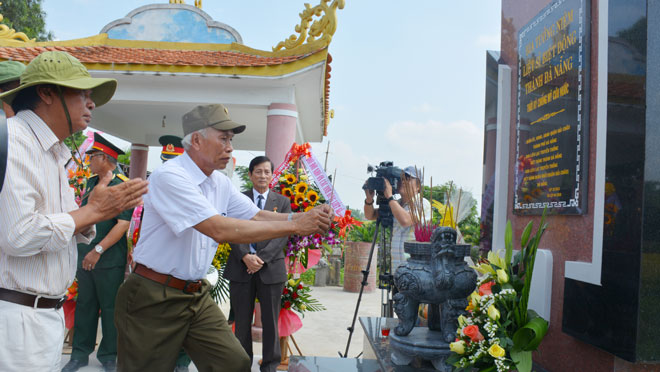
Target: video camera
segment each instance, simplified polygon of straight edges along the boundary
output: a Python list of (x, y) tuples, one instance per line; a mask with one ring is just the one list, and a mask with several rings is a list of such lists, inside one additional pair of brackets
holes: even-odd
[(366, 170), (370, 173), (376, 172), (375, 177), (368, 178), (366, 183), (362, 188), (366, 190), (373, 190), (382, 193), (385, 188), (385, 184), (384, 179), (387, 179), (392, 187), (392, 193), (395, 194), (399, 193), (399, 190), (401, 179), (403, 172), (401, 168), (394, 166), (392, 161), (384, 161), (380, 163), (380, 165), (375, 167), (370, 164)]

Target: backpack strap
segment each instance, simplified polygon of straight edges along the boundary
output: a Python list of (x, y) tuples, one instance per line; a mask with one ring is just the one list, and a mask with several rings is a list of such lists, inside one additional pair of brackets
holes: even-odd
[(0, 109), (0, 192), (2, 191), (2, 187), (4, 182), (7, 164), (8, 158), (8, 137), (7, 120), (4, 111)]

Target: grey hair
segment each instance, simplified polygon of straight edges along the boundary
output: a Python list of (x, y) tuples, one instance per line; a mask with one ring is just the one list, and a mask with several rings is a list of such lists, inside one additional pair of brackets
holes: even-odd
[(209, 137), (208, 136), (208, 132), (209, 127), (207, 127), (198, 130), (194, 132), (188, 134), (183, 137), (182, 141), (182, 145), (186, 151), (190, 149), (191, 146), (192, 136), (194, 133), (198, 133), (204, 137), (205, 138)]

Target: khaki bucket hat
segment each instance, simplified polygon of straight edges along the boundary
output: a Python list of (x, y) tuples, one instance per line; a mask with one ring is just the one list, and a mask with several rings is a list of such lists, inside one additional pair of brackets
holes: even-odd
[(65, 52), (59, 51), (49, 51), (40, 54), (29, 63), (20, 78), (20, 85), (16, 88), (0, 95), (0, 99), (10, 105), (18, 93), (27, 87), (43, 84), (51, 84), (76, 89), (83, 90), (92, 89), (91, 97), (97, 107), (101, 106), (109, 101), (113, 95), (116, 89), (117, 83), (116, 79), (92, 78), (87, 70), (78, 59)]
[(223, 104), (212, 104), (210, 105), (201, 105), (196, 107), (182, 117), (182, 121), (184, 136), (194, 132), (208, 127), (212, 127), (219, 130), (230, 130), (237, 134), (243, 132), (246, 127), (231, 120), (228, 109)]
[(21, 75), (26, 68), (24, 64), (16, 61), (4, 61), (0, 63), (0, 85), (11, 81), (19, 80)]

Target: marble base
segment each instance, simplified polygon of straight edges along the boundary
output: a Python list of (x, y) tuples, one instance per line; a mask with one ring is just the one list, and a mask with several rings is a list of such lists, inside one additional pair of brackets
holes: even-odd
[(399, 336), (394, 333), (390, 334), (390, 345), (392, 350), (391, 359), (392, 363), (399, 365), (407, 365), (416, 358), (430, 361), (437, 371), (448, 372), (452, 371), (452, 366), (445, 363), (446, 358), (450, 355), (449, 345), (444, 340), (440, 332), (430, 330), (425, 327), (416, 327), (406, 336)]

